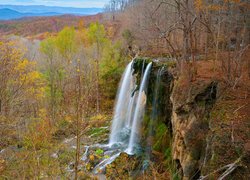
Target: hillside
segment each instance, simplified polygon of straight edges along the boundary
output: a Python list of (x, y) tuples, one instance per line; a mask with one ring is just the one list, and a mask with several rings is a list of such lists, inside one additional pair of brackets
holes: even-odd
[(60, 31), (63, 27), (68, 26), (77, 26), (80, 20), (84, 21), (85, 24), (89, 24), (91, 22), (102, 21), (104, 15), (100, 14), (96, 14), (98, 15), (84, 16), (64, 15), (60, 16), (44, 17), (32, 17), (20, 19), (18, 20), (0, 21), (0, 34), (3, 35), (8, 35), (12, 34), (24, 36), (31, 36), (47, 32), (56, 32)]

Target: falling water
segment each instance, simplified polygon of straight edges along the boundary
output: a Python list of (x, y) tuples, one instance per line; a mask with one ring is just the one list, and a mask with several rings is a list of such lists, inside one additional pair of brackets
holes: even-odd
[(138, 97), (138, 93), (136, 92), (135, 92), (130, 99), (129, 107), (128, 108), (128, 112), (126, 118), (126, 123), (127, 121), (126, 127), (130, 129), (131, 129), (133, 117), (136, 105), (136, 102)]
[(156, 120), (158, 113), (159, 108), (158, 108), (157, 104), (159, 103), (157, 103), (159, 98), (159, 91), (161, 78), (164, 71), (164, 67), (162, 67), (162, 68), (158, 70), (157, 77), (155, 85), (154, 94), (152, 106), (153, 109), (152, 110), (151, 119)]
[(126, 126), (124, 126), (129, 124), (129, 119), (131, 116), (133, 105), (133, 98), (135, 98), (130, 96), (132, 92), (135, 87), (135, 85), (132, 73), (132, 66), (133, 62), (132, 60), (127, 66), (122, 78), (120, 86), (118, 91), (116, 104), (115, 109), (114, 116), (112, 124), (110, 137), (109, 141), (109, 145), (112, 146), (112, 145), (123, 141), (123, 139), (121, 136), (121, 132), (123, 132), (126, 130)]
[(151, 138), (153, 135), (154, 124), (156, 123), (158, 122), (156, 122), (159, 111), (159, 105), (158, 107), (159, 98), (160, 86), (162, 75), (164, 71), (164, 67), (160, 68), (157, 73), (157, 78), (154, 87), (154, 93), (152, 105), (152, 110), (149, 123), (148, 126), (149, 131), (148, 132), (147, 139), (146, 156), (146, 161), (149, 161), (152, 149), (152, 140)]
[(140, 125), (144, 115), (144, 111), (146, 103), (146, 95), (148, 83), (149, 76), (152, 64), (153, 63), (149, 63), (146, 67), (146, 69), (144, 73), (145, 60), (143, 64), (141, 76), (142, 78), (140, 84), (140, 88), (137, 92), (136, 80), (133, 76), (133, 60), (127, 66), (122, 78), (117, 95), (117, 98), (115, 107), (114, 116), (112, 124), (108, 148), (106, 152), (109, 158), (103, 160), (97, 165), (95, 167), (93, 171), (95, 173), (101, 172), (106, 166), (106, 165), (111, 163), (116, 159), (114, 158), (118, 157), (125, 149), (128, 154), (133, 154), (134, 148), (139, 142), (138, 141), (139, 135), (138, 137), (137, 132), (140, 128)]
[(150, 72), (152, 64), (153, 63), (149, 63), (146, 68), (142, 81), (140, 85), (140, 89), (138, 95), (138, 97), (134, 114), (132, 127), (128, 147), (126, 151), (129, 154), (133, 154), (135, 145), (137, 145), (139, 136), (138, 135), (138, 130), (139, 132), (141, 122), (143, 118), (146, 102), (146, 94), (148, 82)]

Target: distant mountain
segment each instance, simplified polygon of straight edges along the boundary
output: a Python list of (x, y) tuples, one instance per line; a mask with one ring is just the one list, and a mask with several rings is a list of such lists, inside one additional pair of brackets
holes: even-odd
[(11, 19), (16, 19), (21, 17), (22, 15), (22, 14), (16, 11), (14, 11), (10, 9), (4, 8), (6, 9), (0, 9), (0, 19), (6, 20)]
[(6, 20), (19, 19), (25, 17), (46, 16), (54, 16), (61, 15), (61, 14), (53, 12), (41, 13), (21, 13), (17, 11), (11, 9), (5, 8), (4, 9), (0, 9), (0, 20)]
[(6, 9), (4, 8), (10, 9), (16, 11), (20, 13), (31, 13), (35, 14), (40, 13), (51, 13), (51, 12), (60, 14), (64, 14), (81, 15), (92, 15), (97, 14), (103, 12), (103, 9), (101, 8), (82, 8), (64, 7), (49, 6), (37, 5), (28, 6), (14, 5), (0, 5), (0, 9)]

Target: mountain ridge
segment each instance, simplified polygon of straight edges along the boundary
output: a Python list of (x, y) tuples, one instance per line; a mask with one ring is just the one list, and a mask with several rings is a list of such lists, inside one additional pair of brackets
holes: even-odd
[(0, 20), (6, 20), (19, 19), (24, 17), (41, 16), (54, 16), (67, 14), (72, 15), (81, 15), (79, 16), (86, 15), (94, 15), (103, 12), (103, 8), (94, 8), (96, 7), (90, 8), (85, 8), (65, 7), (52, 6), (36, 5), (27, 6), (19, 5), (0, 5)]
[(56, 16), (63, 15), (55, 12), (39, 13), (21, 13), (17, 11), (11, 9), (5, 8), (4, 9), (0, 9), (0, 20), (9, 20), (18, 19), (26, 17), (30, 17), (45, 16)]

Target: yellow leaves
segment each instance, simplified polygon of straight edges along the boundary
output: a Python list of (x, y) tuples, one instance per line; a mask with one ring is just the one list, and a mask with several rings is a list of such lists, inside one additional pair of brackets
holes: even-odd
[(26, 86), (27, 87), (26, 90), (29, 95), (38, 100), (44, 97), (45, 95), (45, 87), (42, 78), (41, 73), (40, 73), (36, 71), (30, 71), (26, 76), (24, 80), (25, 81), (24, 83)]
[(47, 110), (45, 108), (41, 108), (40, 110), (39, 108), (38, 115), (40, 118), (46, 118), (47, 114)]
[(22, 60), (24, 61), (19, 61), (16, 66), (15, 69), (17, 72), (24, 72), (27, 68), (30, 63), (27, 59)]
[(5, 77), (5, 80), (8, 85), (7, 89), (5, 90), (11, 90), (14, 92), (9, 92), (10, 94), (17, 93), (24, 98), (28, 98), (37, 99), (35, 100), (41, 99), (44, 95), (45, 90), (44, 89), (44, 82), (43, 82), (41, 74), (37, 71), (35, 70), (36, 66), (35, 67), (36, 63), (28, 60), (28, 59), (23, 58), (23, 53), (21, 53), (22, 50), (13, 42), (0, 42), (0, 68), (4, 70), (5, 71), (0, 71), (1, 72), (0, 76)]
[(55, 36), (54, 37), (50, 37), (41, 42), (41, 46), (40, 48), (41, 52), (45, 54), (49, 60), (53, 59), (57, 53), (65, 60), (66, 60), (68, 64), (72, 58), (77, 51), (78, 49), (76, 41), (76, 33), (74, 28), (72, 27), (66, 27)]
[(72, 117), (69, 115), (67, 115), (64, 117), (65, 121), (66, 121), (70, 123), (72, 122)]
[(40, 51), (43, 53), (49, 58), (53, 57), (54, 52), (55, 54), (54, 50), (55, 38), (53, 37), (48, 37), (48, 38), (41, 42), (40, 47)]
[(25, 63), (20, 63), (17, 67), (16, 69), (19, 75), (20, 75), (20, 80), (19, 78), (20, 83), (25, 84), (32, 84), (38, 80), (41, 79), (41, 74), (37, 71), (29, 71), (28, 66), (29, 68), (29, 62), (23, 62)]
[(82, 27), (82, 29), (81, 27), (77, 33), (77, 40), (80, 46), (81, 44), (82, 46), (82, 44), (87, 47), (88, 46), (90, 45), (89, 37), (88, 36), (88, 32), (86, 28)]
[(9, 67), (10, 66), (17, 61), (18, 61), (23, 54), (22, 54), (20, 49), (16, 49), (16, 47), (13, 41), (10, 41), (6, 42), (0, 42), (0, 57), (2, 61), (0, 63), (8, 63)]
[(6, 163), (4, 159), (0, 159), (0, 173), (3, 172), (6, 167)]
[(91, 23), (88, 29), (88, 34), (89, 42), (92, 44), (96, 44), (94, 43), (100, 44), (104, 43), (107, 39), (106, 36), (106, 32), (104, 26), (104, 25), (97, 23)]
[(27, 78), (30, 83), (31, 81), (31, 83), (41, 79), (41, 74), (37, 71), (33, 71), (29, 73), (28, 73), (27, 77), (29, 78)]
[(75, 42), (75, 29), (70, 27), (66, 27), (61, 31), (60, 31), (56, 38), (55, 43), (57, 48), (61, 55), (69, 61), (69, 60), (72, 55), (73, 52), (74, 54), (77, 50), (77, 48)]

